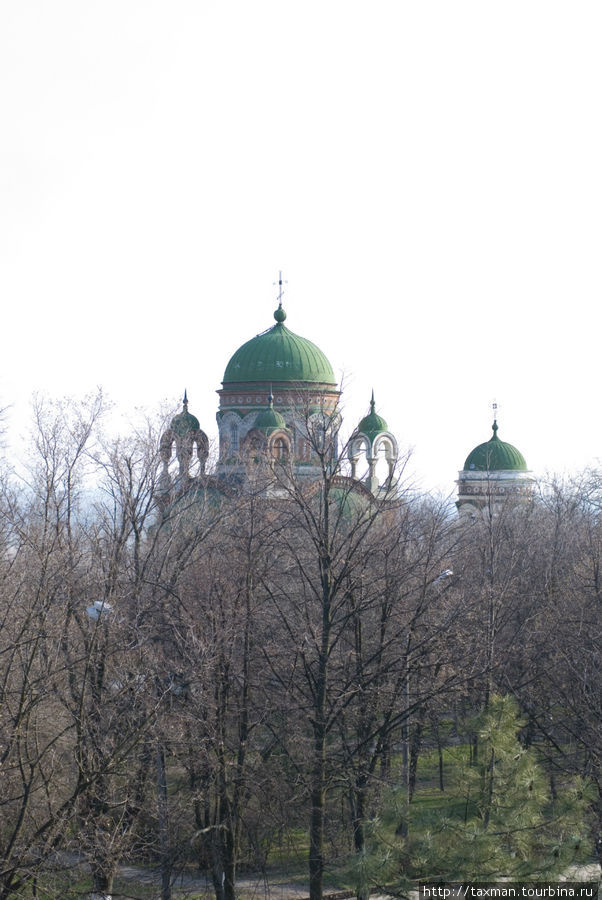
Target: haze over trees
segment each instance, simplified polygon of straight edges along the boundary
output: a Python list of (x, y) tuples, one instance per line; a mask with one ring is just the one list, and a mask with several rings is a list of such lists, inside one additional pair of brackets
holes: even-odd
[[(504, 849), (531, 871), (543, 870), (562, 821), (551, 812), (561, 803), (574, 824), (557, 857), (567, 864), (591, 853), (602, 823), (600, 626), (602, 539), (600, 477), (594, 471), (574, 485), (549, 485), (534, 502), (459, 521), (450, 505), (412, 492), (399, 477), (375, 500), (334, 461), (326, 427), (311, 446), (322, 476), (308, 485), (294, 481), (283, 458), (275, 466), (250, 454), (246, 490), (217, 489), (210, 476), (199, 476), (192, 489), (166, 507), (161, 498), (159, 423), (117, 441), (102, 438), (103, 399), (99, 396), (80, 404), (37, 404), (31, 454), (19, 479), (5, 465), (0, 501), (0, 897), (69, 897), (82, 873), (61, 863), (70, 854), (89, 864), (92, 896), (110, 897), (119, 863), (149, 863), (161, 870), (161, 900), (172, 897), (174, 877), (185, 868), (205, 873), (217, 900), (234, 900), (241, 871), (266, 875), (272, 867), (305, 865), (309, 896), (321, 900), (326, 882), (350, 885), (366, 897), (371, 861), (378, 856), (378, 827), (388, 817), (396, 848), (391, 882), (433, 869), (444, 848), (451, 869), (459, 864), (448, 818), (437, 815), (426, 829), (421, 804), (428, 771), (430, 796), (464, 798), (467, 815), (453, 824), (459, 841), (478, 834), (477, 866), (506, 859), (490, 836), (502, 776), (517, 817), (530, 778), (537, 801), (520, 825), (525, 837)], [(466, 770), (461, 785), (453, 752)]]

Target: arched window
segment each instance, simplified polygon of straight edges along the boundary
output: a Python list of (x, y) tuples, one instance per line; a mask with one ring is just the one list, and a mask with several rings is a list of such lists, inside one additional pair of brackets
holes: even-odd
[(288, 448), (287, 443), (284, 438), (279, 437), (274, 441), (272, 450), (272, 454), (275, 459), (282, 460), (286, 459), (288, 456)]
[(232, 423), (230, 430), (230, 435), (231, 439), (230, 441), (231, 451), (234, 453), (238, 453), (239, 449), (239, 429), (237, 423)]

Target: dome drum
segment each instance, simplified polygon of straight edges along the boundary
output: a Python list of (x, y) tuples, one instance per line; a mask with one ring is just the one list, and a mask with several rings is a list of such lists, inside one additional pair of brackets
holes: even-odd
[(308, 385), (303, 384), (291, 385), (283, 385), (278, 383), (266, 382), (252, 387), (248, 384), (231, 385), (218, 391), (220, 399), (220, 414), (232, 410), (244, 415), (252, 411), (265, 410), (272, 389), (274, 401), (274, 406), (284, 410), (293, 409), (310, 413), (324, 409), (328, 411), (334, 411), (341, 393), (326, 384), (312, 384), (308, 390)]

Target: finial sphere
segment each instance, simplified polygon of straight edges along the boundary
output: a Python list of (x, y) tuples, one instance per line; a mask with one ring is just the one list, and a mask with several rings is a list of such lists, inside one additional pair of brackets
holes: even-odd
[(281, 324), (286, 318), (286, 312), (280, 305), (274, 312), (274, 317), (277, 322)]

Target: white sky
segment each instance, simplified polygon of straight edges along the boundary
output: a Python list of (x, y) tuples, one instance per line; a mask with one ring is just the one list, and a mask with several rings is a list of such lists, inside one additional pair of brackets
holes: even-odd
[(167, 397), (176, 406), (185, 387), (203, 429), (215, 437), (216, 394), (228, 359), (240, 344), (272, 324), (279, 268), (288, 282), (284, 302), (290, 328), (318, 344), (345, 379), (344, 407), (350, 425), (366, 412), (373, 386), (378, 408), (404, 447), (414, 446), (414, 468), (424, 487), (450, 491), (469, 450), (490, 436), (491, 401), (499, 402), (500, 437), (518, 446), (535, 472), (581, 469), (602, 456), (599, 373), (602, 211), (602, 3), (546, 0), (413, 0), (218, 0), (6, 0), (0, 6), (0, 289), (4, 308), (0, 401), (10, 405), (12, 436), (23, 430), (31, 391), (79, 395), (101, 383), (127, 415), (139, 405), (154, 407)]

